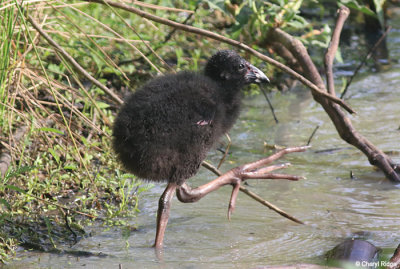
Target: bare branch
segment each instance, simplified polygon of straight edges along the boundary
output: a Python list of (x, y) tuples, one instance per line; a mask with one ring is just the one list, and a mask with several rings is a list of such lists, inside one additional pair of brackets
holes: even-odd
[(312, 140), (312, 139), (316, 133), (320, 126), (321, 125), (317, 125), (310, 136), (308, 140), (306, 145), (309, 146), (307, 145), (311, 145), (310, 144)]
[(331, 40), (325, 55), (325, 62), (324, 60), (327, 83), (327, 88), (329, 93), (334, 96), (336, 95), (335, 92), (333, 72), (332, 68), (335, 55), (337, 51), (340, 39), (340, 35), (342, 31), (344, 23), (350, 14), (350, 9), (345, 6), (341, 6), (338, 12), (338, 17), (336, 23), (335, 28), (332, 35)]
[[(295, 222), (300, 224), (304, 224), (304, 222), (303, 222), (291, 215), (287, 213), (271, 203), (265, 200), (261, 197), (254, 193), (249, 190), (241, 185), (239, 185), (239, 190), (255, 200), (284, 217)], [(296, 148), (281, 150), (278, 154), (274, 154), (272, 158), (268, 159), (271, 161), (276, 160), (277, 157), (281, 157), (285, 154), (298, 151), (302, 151), (309, 147), (298, 147)], [(221, 176), (222, 174), (218, 169), (209, 163), (203, 160), (202, 165), (202, 166), (206, 168), (218, 176)]]
[[(315, 100), (320, 103), (334, 124), (341, 138), (348, 143), (356, 147), (366, 155), (370, 163), (380, 168), (388, 179), (394, 182), (400, 182), (400, 177), (396, 172), (397, 167), (390, 158), (364, 137), (353, 127), (350, 118), (341, 110), (337, 104), (330, 102), (325, 98), (312, 92)], [(275, 28), (270, 30), (271, 37), (274, 39), (279, 40), (296, 58), (303, 69), (305, 76), (321, 89), (325, 89), (325, 86), (321, 77), (310, 57), (307, 50), (301, 42), (292, 36), (277, 28)]]

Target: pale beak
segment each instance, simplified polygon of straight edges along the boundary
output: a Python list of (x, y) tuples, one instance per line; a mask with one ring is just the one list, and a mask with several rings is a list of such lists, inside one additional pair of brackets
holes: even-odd
[(260, 70), (256, 67), (252, 65), (249, 63), (247, 63), (247, 72), (245, 75), (246, 82), (249, 84), (254, 83), (260, 84), (261, 83), (269, 83), (270, 81), (266, 75)]

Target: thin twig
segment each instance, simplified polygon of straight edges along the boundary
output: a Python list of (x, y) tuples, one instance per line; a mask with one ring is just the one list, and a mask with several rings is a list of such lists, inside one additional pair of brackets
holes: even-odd
[[(153, 50), (156, 50), (163, 45), (169, 41), (177, 30), (177, 28), (173, 28), (165, 37), (163, 42), (158, 46), (160, 47), (157, 47)], [(200, 1), (195, 7), (192, 13), (190, 13), (182, 23), (182, 24), (187, 25), (188, 22), (193, 16), (196, 12), (199, 6)]]
[(317, 125), (316, 128), (315, 128), (310, 136), (306, 145), (309, 146), (312, 140), (312, 139), (319, 128), (321, 126)]
[(366, 62), (372, 55), (379, 45), (384, 39), (388, 33), (391, 29), (391, 26), (388, 26), (385, 31), (376, 43), (369, 51), (367, 54), (360, 63), (355, 70), (352, 76), (348, 79), (347, 84), (340, 97), (340, 99), (343, 99), (346, 93), (354, 78), (358, 73), (362, 67)]
[(72, 229), (69, 224), (68, 217), (68, 210), (64, 212), (64, 210), (60, 208), (61, 212), (64, 214), (64, 218), (67, 229), (73, 234), (74, 238), (75, 245), (78, 241), (77, 240), (77, 235)]
[(228, 145), (226, 146), (224, 154), (219, 163), (217, 167), (217, 169), (219, 169), (223, 163), (225, 159), (229, 152), (230, 147), (232, 143), (231, 139), (228, 133), (225, 134), (228, 141)]
[(96, 0), (83, 0), (85, 1), (98, 3), (108, 5), (122, 9), (136, 14), (144, 18), (170, 26), (188, 32), (211, 38), (212, 39), (226, 43), (244, 50), (265, 61), (271, 64), (285, 72), (291, 75), (300, 81), (306, 86), (310, 88), (313, 92), (313, 93), (318, 95), (323, 96), (333, 102), (338, 104), (350, 113), (355, 113), (355, 111), (342, 100), (333, 96), (317, 87), (317, 86), (310, 81), (287, 66), (263, 54), (240, 42), (226, 37), (213, 32), (188, 25), (186, 25), (151, 14), (131, 6), (122, 3), (110, 1)]
[[(63, 37), (66, 38), (70, 39), (70, 38), (79, 36), (86, 37), (103, 39), (107, 39), (109, 40), (121, 42), (121, 41), (125, 42), (126, 41), (134, 43), (143, 43), (143, 41), (142, 40), (126, 39), (118, 38), (110, 36), (93, 34), (80, 33), (76, 33), (76, 32), (72, 34), (70, 32), (66, 32), (55, 30), (45, 30), (46, 33), (51, 33), (58, 34)], [(144, 42), (146, 43), (150, 43), (150, 41), (145, 40)]]
[(266, 206), (270, 209), (274, 211), (282, 216), (299, 224), (305, 224), (305, 223), (291, 215), (287, 213), (271, 203), (265, 200), (256, 194), (250, 191), (244, 187), (242, 186), (240, 186), (240, 190), (255, 200)]
[(146, 3), (145, 3), (142, 1), (133, 1), (133, 4), (136, 5), (141, 6), (147, 8), (153, 9), (164, 10), (174, 12), (180, 12), (193, 13), (193, 11), (185, 9), (174, 8), (172, 7), (168, 7), (157, 5)]
[[(156, 51), (160, 48), (164, 46), (172, 37), (177, 30), (177, 28), (173, 28), (165, 37), (164, 40), (157, 45), (152, 50)], [(188, 22), (193, 16), (196, 12), (199, 6), (199, 2), (194, 9), (192, 13), (190, 13), (182, 23), (183, 24), (187, 24)], [(139, 58), (135, 58), (137, 59), (131, 59), (121, 60), (119, 63), (119, 65), (127, 64), (139, 60)], [(145, 54), (147, 56), (151, 55), (152, 51), (150, 51)]]
[[(270, 209), (276, 212), (282, 216), (300, 224), (304, 224), (305, 223), (301, 221), (282, 210), (277, 207), (271, 203), (265, 200), (256, 194), (247, 189), (241, 185), (240, 184), (239, 190), (246, 194), (250, 197), (257, 201), (266, 206)], [(209, 163), (203, 160), (202, 165), (202, 166), (206, 168), (218, 176), (221, 176), (222, 174), (216, 167)]]
[(279, 123), (279, 122), (275, 113), (274, 107), (273, 107), (271, 102), (265, 90), (263, 89), (265, 88), (260, 87), (261, 90), (266, 99), (269, 106), (274, 119), (276, 124)]
[[(136, 30), (136, 29), (129, 24), (120, 14), (113, 9), (113, 7), (109, 6), (110, 8), (116, 16), (118, 16), (122, 22), (136, 34), (143, 43), (151, 52), (155, 56), (161, 61), (161, 63), (165, 65), (170, 71), (175, 72), (175, 70), (156, 53), (148, 43), (149, 42), (146, 42)], [(158, 70), (159, 73), (162, 73), (160, 72), (162, 71)], [(146, 56), (147, 58), (147, 55)]]
[(81, 215), (94, 219), (102, 219), (99, 217), (97, 217), (93, 215), (89, 214), (73, 209), (67, 207), (47, 200), (30, 194), (28, 193), (22, 193), (30, 197), (46, 203), (57, 207), (62, 209), (71, 211), (80, 215)]

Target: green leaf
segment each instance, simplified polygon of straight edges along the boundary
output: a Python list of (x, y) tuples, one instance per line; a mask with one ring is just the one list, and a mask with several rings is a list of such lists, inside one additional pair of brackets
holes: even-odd
[(287, 26), (288, 25), (297, 29), (301, 29), (306, 27), (309, 24), (307, 20), (306, 20), (300, 16), (296, 15), (295, 14), (291, 20), (287, 22)]
[(345, 89), (347, 85), (347, 79), (344, 77), (341, 78), (342, 84), (342, 86), (339, 92), (342, 93)]
[(96, 101), (97, 106), (101, 109), (104, 109), (109, 107), (109, 104), (102, 102), (98, 101), (97, 103)]
[(373, 0), (375, 6), (376, 14), (381, 25), (382, 26), (384, 26), (384, 22), (383, 5), (384, 5), (386, 1), (384, 0)]
[(59, 65), (53, 64), (49, 64), (48, 67), (49, 70), (55, 73), (62, 73), (62, 71)]
[(82, 142), (85, 146), (89, 146), (89, 143), (87, 139), (83, 136), (80, 137), (80, 138)]
[(224, 0), (219, 0), (209, 1), (205, 0), (207, 1), (203, 1), (208, 4), (211, 9), (215, 9), (219, 10), (223, 12), (225, 12), (224, 9)]
[(39, 131), (50, 132), (57, 133), (55, 134), (65, 135), (63, 134), (65, 133), (60, 130), (54, 128), (48, 127), (43, 127), (38, 129), (40, 130)]
[(348, 7), (359, 11), (367, 15), (371, 16), (376, 17), (376, 15), (372, 10), (367, 7), (363, 5), (361, 5), (355, 0), (341, 0), (340, 3)]
[(70, 165), (65, 165), (63, 168), (66, 170), (76, 170), (77, 169), (76, 165), (72, 164), (68, 164)]
[(5, 185), (6, 188), (16, 191), (21, 193), (26, 194), (26, 191), (21, 189), (21, 188), (18, 187), (13, 185)]
[(309, 43), (314, 46), (318, 46), (322, 48), (326, 48), (328, 44), (320, 41), (318, 40), (313, 40)]
[(6, 181), (11, 178), (19, 175), (32, 170), (37, 167), (35, 166), (21, 166), (13, 170), (8, 171), (4, 177), (4, 181)]
[(305, 27), (305, 24), (302, 22), (294, 20), (287, 22), (287, 26), (288, 25), (297, 29), (301, 29)]
[(342, 55), (339, 47), (337, 51), (336, 50), (335, 58), (339, 63), (343, 63), (343, 60)]
[(60, 162), (60, 156), (58, 154), (53, 148), (49, 148), (48, 150), (49, 152), (53, 157), (56, 161), (58, 165)]
[(1, 198), (0, 199), (0, 204), (2, 204), (6, 206), (8, 210), (11, 210), (11, 206), (10, 205), (5, 199)]
[(289, 2), (290, 8), (291, 10), (298, 11), (301, 7), (303, 1), (302, 0), (298, 0), (296, 1), (291, 1)]

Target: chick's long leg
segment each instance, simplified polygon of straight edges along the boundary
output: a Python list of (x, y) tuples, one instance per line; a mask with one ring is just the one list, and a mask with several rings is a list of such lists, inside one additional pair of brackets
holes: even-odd
[(233, 188), (228, 210), (228, 217), (229, 219), (235, 207), (236, 198), (238, 193), (241, 182), (247, 179), (277, 179), (298, 180), (302, 177), (284, 174), (268, 173), (274, 170), (287, 167), (290, 164), (273, 165), (265, 167), (264, 166), (282, 157), (283, 155), (294, 152), (302, 152), (309, 148), (307, 145), (303, 147), (294, 147), (281, 150), (270, 156), (257, 161), (234, 168), (212, 181), (196, 188), (192, 188), (185, 183), (176, 188), (177, 197), (180, 201), (185, 203), (196, 202), (209, 193), (225, 185), (232, 184)]
[(157, 249), (162, 248), (163, 244), (163, 241), (166, 228), (168, 222), (169, 214), (173, 197), (177, 186), (175, 183), (169, 183), (161, 196), (159, 200), (159, 205), (157, 213), (157, 228), (155, 242), (153, 246)]
[(185, 183), (179, 186), (174, 183), (169, 183), (166, 188), (159, 201), (159, 205), (157, 217), (157, 231), (154, 246), (157, 250), (162, 248), (165, 231), (168, 221), (171, 203), (175, 190), (177, 194), (178, 199), (182, 202), (188, 203), (197, 201), (209, 193), (225, 185), (229, 184), (233, 185), (233, 189), (229, 205), (228, 214), (228, 218), (229, 218), (235, 206), (235, 203), (241, 182), (247, 179), (280, 179), (297, 180), (302, 177), (282, 174), (268, 173), (274, 170), (287, 167), (290, 164), (285, 164), (273, 165), (265, 167), (264, 166), (282, 157), (283, 155), (294, 152), (301, 152), (310, 147), (304, 146), (306, 147), (299, 147), (287, 148), (277, 152), (269, 157), (234, 168), (212, 181), (208, 183), (193, 189)]

